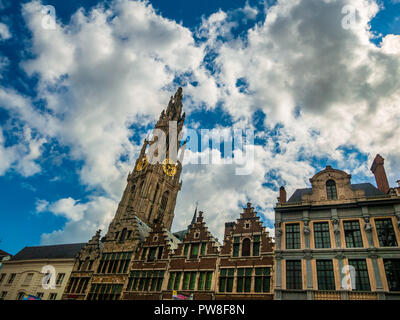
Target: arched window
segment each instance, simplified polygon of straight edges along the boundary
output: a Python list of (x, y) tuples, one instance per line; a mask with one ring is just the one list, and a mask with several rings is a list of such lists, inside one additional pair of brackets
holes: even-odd
[(156, 197), (158, 193), (159, 189), (159, 185), (157, 184), (154, 194), (153, 199), (153, 204), (156, 199)]
[(128, 229), (124, 228), (121, 233), (120, 240), (120, 241), (124, 241), (126, 236), (127, 230)]
[(144, 195), (144, 187), (143, 189), (144, 185), (144, 180), (143, 180), (140, 185), (139, 192), (141, 195)]
[(326, 182), (327, 198), (329, 200), (333, 200), (337, 199), (337, 193), (336, 184), (334, 180), (329, 180)]
[(250, 256), (250, 250), (251, 242), (249, 238), (245, 238), (242, 243), (242, 256)]
[(167, 206), (168, 201), (169, 193), (167, 190), (166, 193), (165, 191), (162, 197), (161, 204), (160, 208), (162, 212), (164, 212)]

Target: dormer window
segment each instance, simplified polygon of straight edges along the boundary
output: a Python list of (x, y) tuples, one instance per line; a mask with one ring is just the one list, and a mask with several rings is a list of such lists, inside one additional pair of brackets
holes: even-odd
[(199, 232), (195, 232), (194, 234), (194, 238), (197, 239), (199, 238)]
[(250, 223), (248, 222), (246, 223), (245, 224), (245, 229), (249, 229), (250, 227)]
[(336, 200), (337, 198), (337, 193), (336, 184), (334, 180), (329, 180), (326, 182), (327, 198), (329, 200)]

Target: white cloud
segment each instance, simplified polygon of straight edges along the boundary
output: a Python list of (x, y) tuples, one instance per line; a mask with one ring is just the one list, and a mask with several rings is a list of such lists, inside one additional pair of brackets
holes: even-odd
[(7, 25), (3, 23), (0, 23), (0, 40), (6, 40), (10, 38), (11, 38), (11, 34)]
[(83, 204), (71, 198), (67, 198), (61, 199), (51, 204), (49, 204), (44, 200), (37, 202), (37, 210), (41, 212), (45, 211), (49, 211), (56, 215), (65, 216), (68, 220), (63, 229), (57, 230), (50, 233), (42, 234), (41, 240), (42, 244), (48, 244), (74, 242), (87, 242), (98, 228), (103, 229), (107, 228), (116, 210), (117, 204), (111, 200), (104, 197), (92, 197), (89, 201)]
[[(265, 133), (258, 134), (266, 141), (264, 145), (256, 146), (255, 171), (249, 176), (235, 176), (235, 166), (186, 166), (182, 177), (183, 188), (178, 198), (174, 230), (186, 227), (194, 211), (194, 202), (198, 200), (212, 232), (221, 237), (224, 222), (236, 219), (242, 210), (237, 204), (250, 201), (270, 219), (274, 218), (272, 208), (276, 201), (278, 182), (286, 184), (289, 196), (296, 188), (304, 187), (315, 171), (314, 157), (324, 157), (338, 162), (342, 169), (354, 170), (361, 175), (368, 175), (368, 168), (354, 158), (345, 157), (339, 146), (354, 146), (367, 155), (369, 164), (377, 151), (385, 157), (390, 181), (400, 163), (399, 127), (400, 113), (400, 93), (398, 35), (387, 35), (379, 48), (372, 43), (369, 22), (379, 10), (374, 1), (364, 0), (279, 0), (277, 4), (268, 8), (266, 20), (248, 31), (247, 39), (234, 38), (231, 32), (238, 23), (230, 16), (237, 13), (219, 11), (204, 20), (196, 34), (204, 40), (197, 45), (191, 32), (177, 23), (159, 16), (147, 2), (115, 1), (108, 10), (99, 6), (89, 12), (79, 10), (67, 24), (58, 23), (55, 30), (43, 30), (41, 26), (41, 5), (37, 0), (23, 5), (23, 15), (32, 35), (32, 51), (35, 58), (23, 62), (22, 66), (29, 75), (39, 75), (38, 97), (47, 102), (48, 111), (36, 111), (29, 100), (8, 89), (0, 89), (0, 100), (7, 110), (40, 134), (27, 150), (30, 165), (39, 157), (41, 139), (55, 138), (63, 145), (70, 147), (72, 159), (83, 161), (80, 177), (89, 190), (103, 190), (105, 197), (94, 197), (86, 202), (70, 199), (40, 206), (50, 208), (54, 214), (63, 215), (68, 219), (65, 228), (42, 236), (43, 243), (64, 241), (87, 240), (96, 228), (109, 222), (124, 188), (128, 171), (132, 169), (138, 147), (131, 144), (130, 136), (143, 134), (131, 128), (132, 124), (148, 124), (157, 118), (174, 88), (173, 81), (176, 76), (199, 82), (197, 86), (188, 85), (183, 89), (187, 98), (184, 108), (189, 112), (203, 104), (206, 109), (213, 110), (219, 101), (233, 118), (236, 126), (250, 126), (255, 111), (260, 109), (266, 114)], [(346, 30), (341, 27), (341, 9), (348, 4), (357, 7), (360, 20), (357, 29)], [(14, 149), (8, 149), (0, 160), (0, 173), (10, 167), (16, 156)], [(203, 64), (204, 56), (209, 50), (216, 54), (214, 74), (206, 71)], [(254, 19), (257, 12), (246, 4), (242, 11), (246, 19)], [(239, 78), (247, 84), (244, 91), (236, 87)], [(35, 168), (25, 164), (20, 171), (35, 172)], [(273, 140), (268, 134), (276, 130)]]

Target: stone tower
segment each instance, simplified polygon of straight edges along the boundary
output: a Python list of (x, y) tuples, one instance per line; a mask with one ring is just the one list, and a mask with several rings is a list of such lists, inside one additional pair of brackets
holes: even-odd
[[(128, 269), (131, 259), (138, 247), (148, 235), (157, 220), (162, 223), (166, 229), (170, 230), (174, 216), (174, 212), (177, 196), (182, 184), (180, 180), (182, 164), (172, 152), (175, 147), (175, 153), (179, 151), (178, 137), (183, 127), (185, 115), (182, 111), (182, 88), (179, 88), (170, 101), (167, 108), (163, 110), (153, 132), (155, 138), (157, 130), (164, 133), (166, 140), (164, 157), (159, 157), (158, 161), (154, 162), (154, 156), (148, 150), (151, 146), (155, 147), (157, 141), (154, 137), (151, 141), (145, 140), (133, 171), (128, 174), (126, 187), (114, 218), (110, 224), (106, 234), (100, 241), (100, 232), (98, 232), (92, 242), (96, 239), (98, 247), (94, 250), (89, 242), (79, 256), (76, 257), (76, 262), (71, 274), (71, 278), (74, 283), (70, 282), (64, 295), (63, 299), (93, 299), (98, 290), (115, 292), (112, 297), (102, 297), (102, 299), (117, 299), (126, 280)], [(170, 139), (170, 134), (176, 135), (175, 139)], [(171, 126), (177, 130), (169, 130)], [(74, 282), (80, 284), (75, 287)]]
[(135, 216), (152, 228), (155, 219), (162, 221), (165, 227), (170, 230), (173, 220), (177, 196), (181, 188), (181, 184), (180, 177), (182, 169), (182, 163), (178, 160), (172, 160), (172, 148), (175, 147), (175, 152), (180, 149), (175, 145), (170, 147), (170, 126), (176, 126), (175, 135), (176, 133), (175, 141), (179, 141), (178, 136), (182, 130), (185, 118), (185, 114), (182, 111), (182, 88), (179, 88), (175, 94), (171, 99), (166, 110), (163, 110), (157, 123), (154, 128), (164, 132), (166, 140), (166, 156), (155, 163), (151, 160), (153, 155), (147, 153), (147, 147), (156, 143), (157, 139), (151, 141), (145, 140), (142, 147), (139, 157), (136, 161), (134, 170), (128, 175), (126, 187), (114, 218), (110, 225), (108, 232), (112, 237), (122, 236), (126, 226)]

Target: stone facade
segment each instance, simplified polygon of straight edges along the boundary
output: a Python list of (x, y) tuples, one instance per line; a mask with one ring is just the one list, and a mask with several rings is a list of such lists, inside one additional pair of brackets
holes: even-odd
[[(371, 170), (375, 173), (380, 189), (368, 184), (351, 184), (351, 175), (339, 170), (328, 167), (310, 179), (312, 189), (298, 189), (287, 202), (280, 198), (275, 209), (276, 246), (275, 255), (276, 269), (275, 299), (327, 299), (331, 300), (388, 299), (399, 299), (400, 253), (400, 234), (399, 230), (400, 220), (400, 196), (389, 189), (383, 166), (383, 158), (378, 155)], [(348, 266), (354, 267), (354, 274), (347, 270)]]
[[(180, 147), (169, 144), (175, 139), (170, 139), (170, 124), (175, 125), (176, 142), (182, 129), (185, 117), (182, 113), (182, 89), (180, 88), (170, 100), (167, 109), (162, 112), (155, 128), (154, 137), (160, 136), (160, 131), (167, 138), (166, 153), (167, 158), (153, 163), (146, 153), (147, 147), (151, 148), (155, 141), (145, 140), (133, 172), (129, 173), (126, 187), (114, 218), (110, 224), (107, 232), (101, 240), (99, 231), (77, 257), (69, 284), (66, 289), (63, 299), (85, 299), (98, 297), (97, 291), (108, 292), (101, 297), (105, 299), (120, 299), (124, 285), (128, 280), (128, 268), (135, 253), (139, 246), (150, 233), (156, 219), (169, 230), (173, 220), (177, 195), (181, 187), (180, 176), (182, 169), (181, 161), (174, 162), (167, 157), (174, 155), (171, 148), (175, 147), (178, 152)], [(90, 261), (84, 269), (86, 260)], [(173, 172), (167, 171), (172, 168)], [(167, 165), (164, 160), (168, 161)]]
[[(0, 300), (18, 300), (22, 299), (24, 295), (32, 295), (44, 300), (60, 300), (64, 291), (74, 264), (74, 258), (77, 253), (85, 244), (74, 244), (47, 246), (31, 247), (26, 247), (9, 260), (4, 262), (3, 268), (0, 271)], [(42, 284), (43, 280), (46, 275), (42, 272), (52, 272), (48, 267), (54, 268), (54, 272), (51, 276), (54, 286), (45, 289)]]

